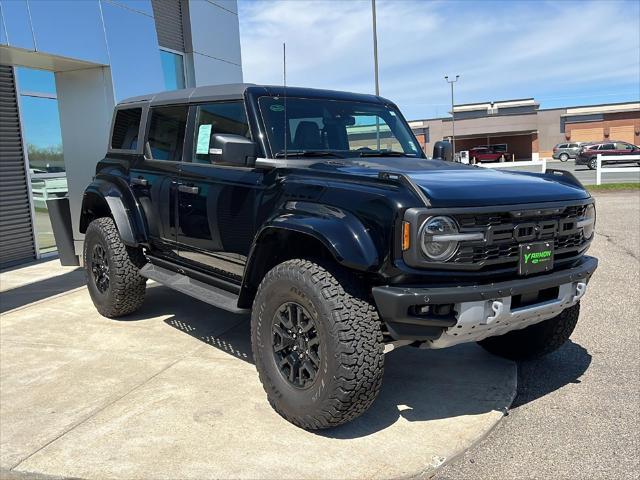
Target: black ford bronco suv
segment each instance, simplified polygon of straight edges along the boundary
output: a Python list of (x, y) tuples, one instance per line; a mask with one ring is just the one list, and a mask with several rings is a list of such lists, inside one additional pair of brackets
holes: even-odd
[(400, 345), (439, 348), (475, 341), (491, 353), (514, 359), (543, 355), (563, 345), (576, 326), (581, 298), (598, 260), (585, 255), (595, 232), (594, 201), (572, 174), (552, 169), (543, 174), (491, 170), (426, 157), (396, 105), (378, 96), (319, 90), (237, 84), (196, 88), (128, 99), (116, 106), (107, 156), (98, 163), (95, 177), (84, 193), (80, 227), (85, 236), (84, 257), (91, 297), (100, 314), (114, 318), (136, 311), (143, 303), (147, 278), (231, 312), (251, 312), (251, 340), (255, 364), (271, 405), (287, 420), (308, 430), (336, 426), (359, 416), (372, 404), (381, 386), (385, 351)]

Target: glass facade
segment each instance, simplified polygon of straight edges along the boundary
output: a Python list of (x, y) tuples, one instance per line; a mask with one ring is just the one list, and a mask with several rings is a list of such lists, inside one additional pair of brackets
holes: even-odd
[(68, 190), (62, 145), (62, 138), (54, 73), (48, 71), (16, 67), (16, 75), (18, 80), (21, 121), (29, 166), (29, 176), (33, 200), (36, 243), (40, 254), (56, 251), (56, 247), (46, 203), (47, 199), (66, 196)]
[(179, 54), (164, 50), (160, 50), (161, 63), (162, 67), (165, 87), (166, 90), (185, 89), (184, 61), (183, 56)]

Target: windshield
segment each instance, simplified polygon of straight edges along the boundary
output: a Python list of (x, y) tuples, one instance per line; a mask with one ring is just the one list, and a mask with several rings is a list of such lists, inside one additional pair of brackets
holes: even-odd
[(313, 99), (294, 97), (286, 97), (286, 133), (285, 128), (285, 97), (265, 97), (258, 100), (268, 139), (274, 156), (283, 157), (285, 153), (284, 143), (286, 134), (287, 156), (349, 157), (370, 156), (405, 156), (422, 157), (422, 152), (413, 135), (398, 111), (383, 104), (325, 99)]

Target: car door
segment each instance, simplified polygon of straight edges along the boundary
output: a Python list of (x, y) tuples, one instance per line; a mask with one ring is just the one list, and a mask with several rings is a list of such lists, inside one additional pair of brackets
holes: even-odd
[(144, 155), (130, 171), (131, 182), (137, 199), (145, 213), (152, 247), (152, 254), (163, 255), (174, 255), (176, 243), (176, 187), (182, 157), (188, 106), (153, 106), (149, 111), (145, 139)]
[(192, 106), (191, 117), (192, 126), (188, 151), (181, 169), (178, 188), (178, 255), (186, 262), (235, 282), (240, 281), (256, 229), (256, 209), (262, 190), (263, 173), (259, 169), (216, 163), (210, 149), (212, 135), (219, 133), (235, 134), (250, 137), (243, 100), (233, 101), (224, 101)]
[[(618, 155), (616, 151), (616, 149), (614, 143), (603, 143), (598, 149), (597, 153), (603, 156), (603, 157), (616, 156)], [(606, 160), (608, 161), (603, 160), (603, 164), (607, 162), (617, 161), (615, 160)]]

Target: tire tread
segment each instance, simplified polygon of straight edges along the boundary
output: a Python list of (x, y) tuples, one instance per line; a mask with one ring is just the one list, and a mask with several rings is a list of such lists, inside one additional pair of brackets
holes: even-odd
[(366, 411), (375, 400), (381, 387), (384, 365), (384, 348), (380, 322), (376, 308), (366, 298), (365, 293), (349, 274), (335, 268), (325, 267), (306, 259), (293, 259), (279, 264), (267, 273), (260, 285), (254, 301), (252, 328), (259, 333), (262, 319), (259, 313), (261, 300), (265, 294), (266, 287), (276, 279), (284, 277), (300, 283), (310, 281), (329, 305), (332, 313), (330, 332), (336, 335), (339, 360), (339, 367), (334, 378), (333, 390), (320, 410), (302, 416), (292, 415), (283, 409), (270, 395), (278, 389), (273, 385), (269, 385), (269, 379), (260, 366), (260, 354), (256, 342), (252, 342), (253, 353), (261, 382), (264, 386), (272, 406), (279, 414), (292, 423), (306, 429), (317, 429), (338, 426), (354, 419)]

